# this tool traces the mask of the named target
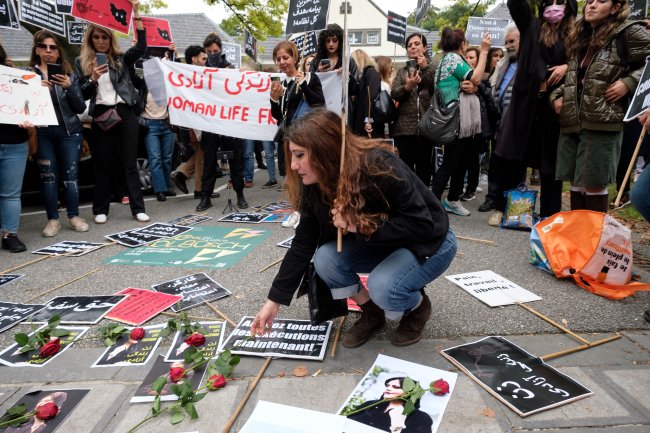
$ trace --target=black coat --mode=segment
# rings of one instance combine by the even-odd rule
[[[58,85],[53,85],[53,91],[57,100],[55,107],[58,107],[68,135],[83,132],[83,127],[78,115],[83,113],[86,108],[85,102],[76,74],[70,74],[71,87],[67,90]],[[40,68],[35,67],[35,70],[43,80],[44,76]]]
[[[356,100],[354,114],[353,131],[358,135],[368,137],[365,128],[365,120],[368,116],[370,104],[370,117],[373,117],[372,104],[375,98],[381,90],[381,78],[379,74],[373,66],[366,66],[359,81],[359,93]],[[383,124],[373,124],[373,137],[382,137],[384,129]]]
[[[389,403],[385,402],[369,408],[358,413],[348,416],[348,418],[366,425],[388,432],[390,431],[391,424],[390,415],[385,411]],[[431,429],[433,422],[430,416],[426,413],[417,409],[405,418],[405,428],[401,430],[401,433],[431,433]],[[355,409],[376,403],[381,400],[367,401]]]
[[[279,125],[285,117],[286,119],[282,127],[287,128],[291,123],[291,121],[303,97],[303,96],[312,108],[326,105],[320,80],[317,75],[312,73],[309,78],[309,82],[303,81],[296,92],[296,82],[292,80],[284,80],[283,85],[285,92],[279,102],[271,101],[271,114]]]

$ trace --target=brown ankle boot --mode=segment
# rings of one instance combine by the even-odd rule
[[[361,316],[349,330],[345,332],[342,343],[345,348],[355,348],[364,344],[370,337],[372,333],[382,328],[385,324],[385,316],[384,311],[371,300],[359,306],[363,309],[362,310]]]
[[[607,213],[609,206],[608,202],[609,198],[607,194],[601,194],[599,195],[585,195],[585,209],[605,213]]]
[[[581,191],[570,191],[570,206],[571,210],[578,210],[585,209],[585,196],[583,192]]]
[[[399,325],[391,339],[391,343],[395,346],[401,347],[410,345],[416,343],[421,339],[424,328],[432,312],[432,307],[429,299],[427,295],[423,293],[423,297],[419,306],[408,314],[403,316],[400,321]]]

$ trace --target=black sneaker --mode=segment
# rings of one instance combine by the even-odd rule
[[[249,206],[246,200],[243,195],[237,197],[237,207],[240,209],[245,209],[249,207]]]
[[[461,201],[470,201],[474,199],[475,198],[475,194],[471,192],[465,192],[460,198]]]
[[[274,187],[278,184],[277,180],[270,180],[263,185],[262,186],[263,189],[273,188]]]
[[[171,190],[168,190],[163,192],[163,194],[167,197],[173,197],[177,196],[177,193],[175,191]]]
[[[213,206],[211,202],[210,197],[203,196],[199,204],[196,208],[196,212],[201,212],[205,211],[209,208]]]
[[[16,234],[9,233],[7,237],[3,237],[1,242],[2,248],[8,250],[12,253],[18,253],[26,251],[26,245],[18,238]]]
[[[481,205],[479,206],[478,211],[481,212],[487,212],[495,208],[495,205],[493,200],[486,198],[485,202]]]

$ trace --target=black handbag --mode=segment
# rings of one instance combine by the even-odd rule
[[[439,65],[433,93],[431,100],[431,104],[417,125],[418,134],[437,145],[446,145],[451,143],[457,138],[459,131],[460,109],[459,100],[455,100],[447,104],[444,103],[443,98],[438,85],[441,67]],[[439,64],[442,65],[444,57]]]
[[[119,124],[122,120],[121,116],[120,116],[115,108],[111,108],[106,111],[100,115],[94,118],[95,123],[105,132],[109,131]]]
[[[309,304],[310,320],[312,325],[315,326],[332,319],[347,315],[348,311],[347,300],[345,299],[334,300],[330,289],[316,272],[313,263],[310,263],[304,276],[298,291],[297,298],[307,293]]]
[[[391,123],[396,120],[397,109],[394,102],[391,97],[389,91],[383,90],[378,93],[373,102],[373,120],[377,123]]]

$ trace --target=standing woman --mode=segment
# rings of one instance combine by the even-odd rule
[[[488,62],[490,73],[491,74],[495,69],[498,62],[504,57],[504,53],[502,48],[498,47],[491,47],[489,51],[488,52]]]
[[[47,30],[41,30],[35,33],[30,65],[41,77],[43,85],[49,88],[59,126],[53,125],[37,128],[38,146],[36,158],[40,170],[42,191],[48,222],[42,233],[44,237],[52,237],[57,235],[61,227],[59,220],[58,201],[59,180],[62,180],[70,228],[78,232],[86,232],[89,228],[85,220],[79,216],[78,164],[81,147],[83,140],[83,127],[77,115],[84,113],[86,106],[76,75],[72,73],[72,66],[65,60],[63,51],[55,35]],[[56,64],[61,66],[63,74],[56,73],[48,70],[48,64]]]
[[[91,152],[95,168],[95,185],[93,205],[93,213],[97,224],[105,223],[109,212],[111,191],[111,176],[115,175],[111,165],[112,156],[115,152],[121,161],[126,177],[130,208],[134,218],[141,222],[148,222],[150,217],[146,214],[137,167],[137,132],[139,128],[138,119],[134,110],[138,102],[138,92],[132,83],[129,70],[146,51],[146,33],[142,25],[138,11],[138,0],[129,0],[133,5],[133,14],[137,35],[137,43],[122,54],[112,31],[93,24],[89,25],[84,38],[80,56],[75,61],[75,66],[80,76],[82,91],[86,99],[90,99],[89,114],[93,117],[92,130],[95,138],[91,144]],[[115,113],[121,118],[111,129],[103,129],[100,124],[106,127],[107,122],[101,121],[110,114],[116,120]]]
[[[381,79],[381,90],[391,91],[391,84],[393,80],[393,76],[394,68],[391,58],[386,56],[375,56],[375,62],[377,66],[377,71],[379,72]]]
[[[383,136],[384,128],[384,124],[375,123],[369,121],[373,116],[373,102],[381,89],[381,78],[377,70],[374,62],[365,51],[358,49],[351,53],[351,57],[356,63],[358,67],[361,71],[359,81],[359,94],[356,100],[354,115],[354,121],[352,125],[353,130],[357,135],[378,138]]]
[[[551,100],[559,117],[560,131],[556,175],[557,180],[571,180],[571,208],[608,212],[608,196],[607,185],[615,180],[616,170],[622,142],[623,119],[627,108],[626,95],[633,93],[638,83],[646,58],[650,53],[650,36],[645,30],[643,21],[625,22],[630,12],[626,0],[588,0],[583,8],[583,17],[577,21],[567,41],[569,62],[564,84],[551,93]],[[621,53],[621,37],[627,46],[627,53]],[[625,60],[628,67],[624,67]]]
[[[391,94],[392,98],[399,104],[397,108],[397,118],[394,124],[393,136],[401,158],[409,168],[411,168],[425,185],[429,186],[434,169],[432,163],[433,143],[420,136],[417,131],[417,124],[426,111],[430,104],[433,87],[433,68],[428,54],[426,37],[420,33],[413,33],[406,38],[407,57],[417,63],[417,67],[411,70],[406,66],[398,71],[392,83]]]

